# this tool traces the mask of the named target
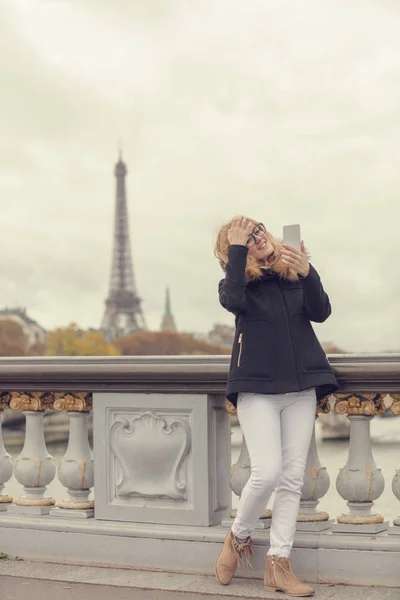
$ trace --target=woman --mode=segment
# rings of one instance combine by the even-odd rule
[[[238,419],[248,448],[251,466],[251,474],[240,498],[236,518],[216,562],[216,577],[221,584],[229,585],[242,558],[248,563],[253,550],[251,535],[273,491],[277,488],[270,533],[270,547],[266,558],[265,587],[269,590],[281,590],[292,596],[309,596],[315,592],[309,586],[299,581],[291,569],[290,556],[294,537],[307,457],[314,425],[316,402],[337,389],[337,381],[309,321],[324,322],[332,312],[329,299],[323,288],[318,274],[308,261],[303,242],[300,251],[277,242],[261,223],[244,217],[236,217],[219,231],[215,251],[226,277],[219,283],[219,299],[223,307],[235,315],[236,332],[232,352],[226,398],[237,408]]]

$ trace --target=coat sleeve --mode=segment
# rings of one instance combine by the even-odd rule
[[[310,274],[302,280],[304,297],[304,304],[306,313],[310,321],[318,322],[321,323],[327,320],[331,313],[331,306],[328,295],[326,293],[323,287],[319,276],[314,267],[310,264]]]
[[[245,296],[246,280],[245,273],[248,250],[246,246],[237,245],[233,245],[229,248],[228,255],[228,262],[226,268],[226,275],[224,279],[219,282],[219,299],[222,306],[227,310],[236,315],[245,311]]]

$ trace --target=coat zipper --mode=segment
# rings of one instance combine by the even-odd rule
[[[239,352],[238,357],[237,366],[240,367],[241,360],[242,348],[242,339],[243,335],[244,334],[240,333],[238,341],[239,347]]]

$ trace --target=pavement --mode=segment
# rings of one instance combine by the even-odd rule
[[[0,600],[55,600],[77,600],[132,600],[223,600],[236,600],[240,598],[275,600],[287,597],[277,591],[273,593],[264,591],[262,580],[235,578],[229,587],[220,586],[211,575],[171,573],[104,567],[80,566],[12,560],[0,560]],[[400,600],[400,588],[362,587],[339,585],[314,585],[316,592],[314,600]]]

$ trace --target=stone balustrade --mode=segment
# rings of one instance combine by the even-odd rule
[[[0,427],[0,541],[0,551],[27,557],[77,559],[87,545],[86,562],[126,563],[128,559],[122,557],[127,539],[133,541],[140,537],[144,556],[135,546],[129,564],[154,567],[154,556],[160,557],[160,544],[172,550],[168,557],[162,552],[162,567],[191,570],[190,556],[185,556],[185,548],[198,548],[201,558],[195,570],[212,571],[212,552],[222,540],[232,520],[231,490],[239,497],[250,474],[249,458],[244,440],[236,465],[231,467],[230,437],[231,433],[230,412],[235,412],[224,399],[229,357],[195,357],[29,358],[0,359],[0,412],[7,408],[23,411],[26,422],[24,446],[19,456],[10,457],[5,448]],[[386,411],[385,398],[390,398],[390,411],[396,416],[400,414],[400,355],[335,356],[329,357],[340,382],[340,392],[317,404],[316,419],[332,410],[339,415],[346,415],[351,425],[347,463],[340,468],[336,481],[337,495],[347,502],[348,511],[341,514],[327,514],[322,501],[332,484],[332,475],[320,462],[315,434],[310,447],[300,507],[294,553],[310,562],[310,552],[315,551],[316,569],[303,575],[311,581],[322,580],[355,583],[366,582],[393,585],[400,581],[395,562],[400,559],[400,517],[392,522],[373,508],[385,486],[384,476],[371,453],[370,420]],[[69,416],[69,439],[66,453],[57,465],[47,450],[43,417],[48,410],[63,411]],[[325,552],[343,552],[347,559],[354,550],[361,550],[367,560],[362,582],[347,563],[335,579],[332,567],[326,566]],[[266,506],[255,537],[260,549],[267,540],[272,511]],[[379,560],[383,552],[390,561],[375,580],[371,574],[370,561]],[[13,474],[22,487],[22,493],[14,499],[7,493],[7,483]],[[46,489],[56,477],[65,489],[63,497],[52,498]],[[394,496],[400,501],[400,463],[399,470],[389,475]],[[107,560],[103,537],[115,544],[120,555]],[[88,442],[88,416],[93,411],[93,453]],[[48,545],[46,552],[37,550],[37,541],[42,538]],[[67,534],[72,531],[77,534],[75,543]],[[325,576],[318,561],[325,561]],[[95,535],[100,544],[92,544]]]
[[[330,411],[332,402],[335,414],[346,415],[350,422],[350,441],[347,465],[340,469],[336,482],[336,488],[340,496],[347,501],[350,512],[336,516],[336,522],[331,521],[327,512],[316,510],[320,500],[330,488],[330,478],[325,467],[322,467],[319,459],[314,430],[307,461],[306,472],[298,518],[297,531],[321,531],[329,529],[336,532],[351,533],[380,533],[389,530],[389,522],[384,520],[384,516],[373,512],[374,501],[380,497],[385,487],[385,482],[381,469],[376,466],[372,453],[370,434],[370,421],[376,415],[383,415],[387,410],[383,394],[339,393],[325,399],[317,406],[316,418],[322,413],[326,414]],[[236,495],[240,495],[250,475],[250,462],[244,438],[239,458],[232,470],[231,479],[231,486]],[[399,405],[400,394],[392,393],[390,409],[394,416],[400,414]],[[393,476],[392,490],[395,496],[400,497],[399,470]],[[264,528],[269,526],[272,511],[267,508],[261,519]],[[227,409],[232,415],[235,411],[232,406],[227,405]],[[390,533],[400,534],[396,527]],[[394,526],[399,525],[399,519],[394,519]]]

